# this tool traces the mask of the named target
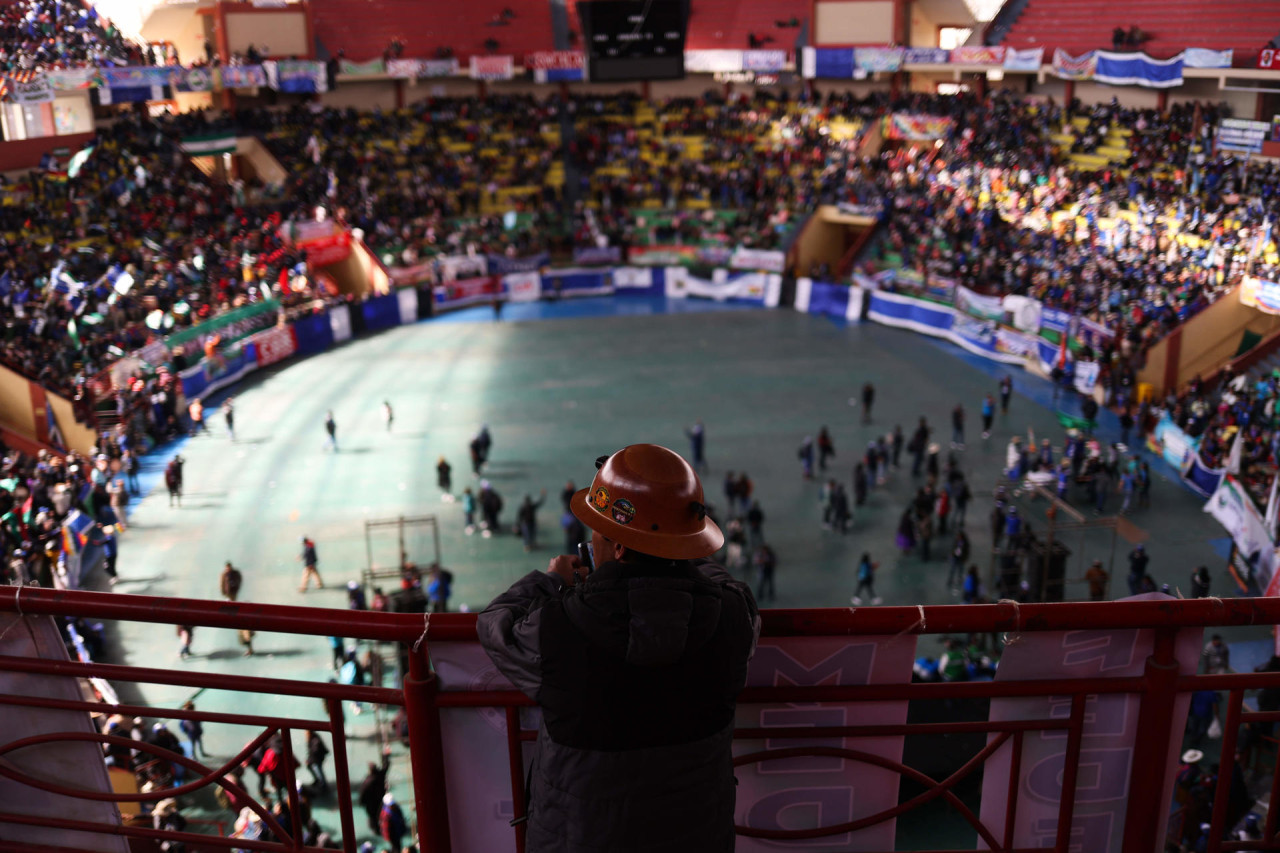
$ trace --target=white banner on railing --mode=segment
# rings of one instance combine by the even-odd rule
[[[812,291],[813,280],[808,277],[802,277],[797,279],[796,284],[796,290],[793,302],[793,306],[796,311],[802,313],[808,312]]]
[[[401,325],[407,325],[416,323],[418,319],[418,294],[416,288],[408,287],[396,290]]]
[[[665,294],[671,298],[702,297],[718,301],[735,300],[757,302],[764,305],[771,276],[764,273],[748,273],[729,278],[726,270],[717,269],[712,280],[701,279],[691,275],[686,267],[667,267],[665,274]]]
[[[329,319],[334,342],[339,343],[352,339],[352,330],[349,307],[345,305],[337,305],[329,310]]]
[[[1134,792],[1129,792],[1141,696],[1137,694],[1092,694],[1085,698],[1084,725],[1068,848],[1091,853],[1120,853],[1127,805]],[[1083,631],[1023,633],[1006,646],[996,677],[997,682],[1063,679],[1143,677],[1146,660],[1154,652],[1154,630],[1093,630]],[[1020,848],[1052,847],[1056,836],[1068,740],[1066,730],[1030,731],[1023,738],[1017,778],[1019,792],[1011,847]],[[1014,740],[1010,737],[985,763],[980,819],[985,826],[996,829],[1005,826]],[[1035,719],[1068,720],[1073,699],[1069,696],[992,699],[988,718],[993,722]],[[1200,658],[1201,628],[1179,631],[1175,651],[1180,675],[1194,675]],[[1167,817],[1173,778],[1178,765],[1181,738],[1171,738],[1164,758],[1166,790],[1141,792],[1160,801]],[[1179,693],[1174,708],[1174,731],[1182,732],[1191,694]],[[1124,600],[1170,600],[1168,596],[1153,593]],[[978,849],[989,849],[979,838]],[[990,734],[988,744],[1000,736]]]
[[[613,267],[612,278],[615,289],[619,290],[632,289],[650,289],[653,285],[653,278],[652,267]]]
[[[536,272],[523,272],[506,275],[502,278],[503,286],[508,299],[514,302],[526,302],[537,301],[541,296],[541,275]]]

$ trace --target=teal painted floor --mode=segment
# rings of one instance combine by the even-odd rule
[[[950,433],[949,411],[959,402],[969,411],[968,448],[959,456],[976,496],[968,514],[975,562],[986,567],[991,488],[999,481],[1007,440],[1014,432],[1061,440],[1062,430],[1044,400],[1047,387],[1020,373],[1012,409],[984,443],[977,414],[983,394],[996,389],[995,371],[967,362],[917,335],[872,325],[850,326],[788,311],[722,311],[614,316],[606,300],[591,300],[563,319],[488,319],[480,311],[393,330],[254,378],[236,393],[237,441],[230,441],[216,416],[210,434],[185,443],[187,494],[181,509],[169,507],[162,487],[133,506],[121,554],[119,592],[216,599],[222,563],[231,559],[246,575],[241,600],[345,608],[344,586],[366,566],[365,520],[402,516],[437,515],[444,562],[456,575],[453,605],[478,610],[519,575],[543,567],[562,544],[558,493],[568,479],[586,486],[596,457],[634,442],[656,442],[688,454],[683,429],[699,417],[706,423],[709,500],[723,505],[721,481],[726,471],[748,471],[766,516],[765,535],[779,556],[777,607],[849,606],[857,557],[865,550],[881,563],[876,588],[886,604],[955,603],[946,586],[945,540],[937,539],[932,562],[901,556],[892,545],[896,521],[916,485],[904,467],[873,492],[845,537],[822,529],[818,481],[803,481],[796,451],[802,439],[827,424],[838,448],[831,474],[845,481],[867,441],[901,423],[907,431],[924,414],[945,449]],[[324,681],[331,677],[329,645],[323,638],[258,635],[255,658],[243,659],[233,631],[201,629],[194,640],[195,657],[181,662],[172,627],[122,624],[111,635],[121,663]],[[1196,498],[1153,462],[1152,508],[1134,513],[1131,520],[1147,532],[1155,579],[1184,588],[1193,567],[1203,561],[1213,569],[1215,593],[1229,594],[1224,562],[1211,541],[1224,535]],[[442,501],[434,467],[441,454],[454,466],[454,492],[476,484],[468,469],[468,441],[483,422],[495,439],[486,476],[505,499],[507,523],[524,494],[550,493],[540,516],[542,548],[526,555],[515,536],[464,536],[461,505]],[[208,692],[195,700],[200,708],[305,716],[319,714],[319,704],[272,696],[236,697]],[[350,718],[351,764],[355,777],[378,749],[372,712]],[[299,540],[304,534],[316,539],[326,590],[299,595]],[[216,756],[229,756],[248,740],[249,732],[209,725],[205,741]],[[188,699],[189,689],[144,687],[137,698],[160,705]],[[1109,537],[1074,540],[1075,560],[1107,556]],[[867,380],[879,389],[870,426],[853,400]],[[406,764],[397,746],[391,779],[402,803],[410,798]],[[331,408],[338,424],[339,453],[326,451],[323,421]],[[322,826],[336,830],[332,799],[314,804]],[[915,847],[917,828],[900,821],[900,848]],[[932,828],[964,844],[965,832],[945,820]],[[199,800],[187,815],[229,821]],[[1123,585],[1125,542],[1117,545],[1116,580]],[[382,401],[395,407],[394,429],[384,429]],[[424,538],[411,546],[413,559],[429,560]],[[937,655],[941,646],[926,637],[919,653]],[[1084,584],[1075,584],[1068,595],[1083,599]]]

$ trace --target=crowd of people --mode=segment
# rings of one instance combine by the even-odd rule
[[[102,19],[93,5],[75,0],[17,0],[0,7],[0,74],[93,66],[122,65],[150,65],[155,57],[150,46],[127,39],[110,21]]]

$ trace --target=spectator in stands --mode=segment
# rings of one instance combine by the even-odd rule
[[[706,516],[702,486],[692,468],[674,452],[654,445],[633,445],[603,459],[591,487],[575,494],[571,510],[592,532],[593,568],[572,556],[554,557],[545,573],[531,572],[498,597],[479,618],[479,634],[485,649],[503,674],[542,707],[544,720],[528,818],[527,850],[561,850],[582,837],[603,848],[673,844],[692,850],[733,850],[734,791],[731,752],[733,709],[759,629],[759,617],[749,589],[705,558],[723,546],[723,534]]]

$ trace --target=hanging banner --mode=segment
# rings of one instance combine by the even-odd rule
[[[998,322],[1004,319],[1004,308],[1001,298],[981,295],[964,286],[958,286],[955,291],[955,306],[957,310],[981,319]]]
[[[780,286],[780,276],[761,273],[748,273],[729,277],[724,270],[718,270],[711,280],[702,279],[691,275],[686,267],[669,267],[665,275],[665,291],[668,298],[700,297],[722,302],[741,302],[764,304],[769,286]]]
[[[1013,325],[1022,332],[1038,333],[1041,327],[1041,315],[1042,307],[1040,301],[1024,296],[1010,295],[1004,297],[1002,301],[1002,309],[1011,315]]]
[[[780,830],[846,824],[894,808],[898,803],[904,740],[902,735],[869,738],[817,738],[803,741],[803,746],[853,750],[875,756],[888,766],[840,757],[812,756],[745,763],[736,767],[735,823],[755,829]],[[825,637],[762,638],[748,667],[747,687],[905,684],[911,680],[916,644],[914,636],[841,638]],[[782,703],[737,705],[736,727],[745,728],[904,725],[907,720],[907,701],[806,704]],[[823,836],[817,849],[851,851],[894,850],[896,823],[891,819],[852,833]],[[735,755],[755,754],[801,742],[735,740]],[[735,848],[738,853],[772,853],[780,848],[776,841],[739,836]]]
[[[1074,364],[1073,385],[1076,391],[1083,395],[1092,395],[1100,375],[1100,366],[1097,362],[1076,360]]]
[[[1246,276],[1239,287],[1238,292],[1240,303],[1247,307],[1251,307],[1268,314],[1280,314],[1280,283],[1265,280],[1250,276]]]
[[[171,70],[170,77],[170,85],[178,91],[189,92],[206,92],[213,91],[215,87],[215,69],[204,67],[196,67],[188,68],[176,67]]]
[[[216,337],[219,345],[224,347],[276,323],[280,309],[280,303],[273,299],[237,307],[205,322],[176,332],[165,339],[165,346],[172,351],[182,346],[192,353],[200,351],[208,339]]]
[[[738,50],[685,50],[685,67],[686,73],[702,73],[731,72],[743,70],[743,52]]]
[[[1030,72],[1039,70],[1043,63],[1044,47],[1022,50],[1008,49],[1005,54],[1003,65],[1005,70]]]
[[[855,73],[853,48],[823,48],[803,47],[801,51],[801,75],[807,79],[852,79],[860,74],[865,77],[865,72]]]
[[[787,52],[783,50],[748,50],[742,52],[742,68],[747,71],[762,72],[780,72],[784,70],[787,62]]]
[[[616,265],[622,261],[621,248],[616,246],[606,247],[578,247],[573,250],[573,264],[583,266],[606,265]]]
[[[1261,69],[1276,70],[1280,70],[1280,51],[1272,48],[1267,48],[1260,51],[1257,67]]]
[[[729,266],[734,269],[750,269],[778,273],[782,273],[785,268],[786,254],[780,251],[755,249],[744,247],[739,247],[733,250],[728,262]]]
[[[1227,472],[1225,468],[1215,469],[1206,465],[1198,453],[1190,456],[1182,471],[1183,481],[1204,498],[1209,498],[1219,487],[1222,479]]]
[[[339,70],[342,75],[363,76],[380,75],[386,73],[386,62],[380,57],[360,63],[345,59],[339,61]]]
[[[480,255],[458,255],[438,258],[437,262],[441,279],[446,282],[454,279],[481,276],[488,274],[488,262],[486,256]]]
[[[997,328],[995,344],[997,352],[1002,354],[1016,357],[1021,361],[1028,361],[1037,357],[1038,347],[1038,338],[1032,335],[1020,333],[1005,327]]]
[[[525,67],[532,71],[535,81],[540,83],[555,82],[571,82],[584,80],[585,54],[579,51],[540,51],[525,55]]]
[[[44,73],[55,90],[60,91],[67,91],[91,88],[98,85],[100,80],[97,69],[86,67],[87,68],[63,69],[48,70]]]
[[[922,47],[908,47],[904,49],[903,64],[909,65],[914,64],[946,64],[950,62],[950,51],[944,48]]]
[[[341,343],[352,339],[352,330],[349,306],[343,304],[332,307],[329,311],[329,320],[331,332],[334,343]]]
[[[1183,52],[1184,66],[1190,68],[1231,68],[1233,61],[1233,49],[1216,50],[1188,47]]]
[[[885,138],[913,141],[931,141],[944,138],[949,134],[953,124],[952,119],[945,117],[899,113],[895,113],[885,118],[883,131]]]
[[[451,76],[458,73],[459,67],[457,58],[439,60],[417,59],[392,59],[387,61],[387,73],[393,77],[409,79]]]
[[[1187,467],[1190,459],[1198,455],[1200,439],[1191,437],[1176,425],[1174,421],[1166,414],[1161,417],[1148,437],[1148,449],[1160,455],[1168,465],[1180,471]]]
[[[1099,349],[1114,339],[1114,333],[1107,327],[1090,319],[1080,317],[1076,331],[1077,339],[1085,345],[1094,349]]]
[[[1018,792],[1009,849],[1052,847],[1058,831],[1059,803],[1073,799],[1072,824],[1067,834],[1070,849],[1095,853],[1121,853],[1128,803],[1133,792],[1128,790],[1139,733],[1137,727],[1142,696],[1135,693],[1099,693],[1086,696],[1075,792],[1062,791],[1069,739],[1066,729],[1030,730],[1019,740],[1008,734],[990,734],[988,744],[1004,741],[984,764],[980,822],[989,828],[1007,825],[1011,774],[1017,780]],[[1055,679],[1142,678],[1148,657],[1155,652],[1155,631],[1124,629],[1022,633],[1006,648],[995,677],[998,683]],[[1039,696],[1024,698],[994,698],[990,702],[989,721],[1048,720],[1065,721],[1073,704],[1070,696]],[[1201,628],[1179,630],[1174,649],[1179,675],[1195,675],[1200,658]],[[1161,759],[1170,785],[1179,765],[1181,739],[1175,737],[1166,745]],[[1181,733],[1190,703],[1190,692],[1179,693],[1173,708],[1173,730]],[[1160,826],[1166,826],[1171,797],[1162,797]],[[1168,596],[1153,593],[1124,600],[1170,600]]]
[[[1251,571],[1249,579],[1258,590],[1266,590],[1275,574],[1276,560],[1276,550],[1262,515],[1245,489],[1232,475],[1226,475],[1203,509],[1220,522],[1232,538],[1238,551],[1247,562]]]
[[[312,270],[345,260],[352,253],[352,242],[350,233],[344,230],[323,238],[298,244],[299,248],[305,250],[308,265]]]
[[[507,299],[514,302],[530,302],[537,301],[541,296],[541,275],[536,272],[518,272],[503,276],[502,287]]]
[[[55,99],[55,90],[45,74],[36,74],[28,80],[20,80],[13,77],[8,77],[8,96],[11,101],[21,104],[49,103]]]
[[[302,60],[267,61],[263,64],[268,86],[281,92],[303,94],[327,91],[327,75],[324,63]]]
[[[1066,311],[1044,307],[1041,308],[1041,328],[1060,334],[1067,334],[1072,327],[1073,315]]]
[[[1090,52],[1077,56],[1071,56],[1060,48],[1055,50],[1052,63],[1053,74],[1063,79],[1078,81],[1092,80],[1096,69],[1096,56],[1094,52]]]
[[[401,325],[408,325],[418,322],[418,291],[414,288],[403,288],[396,291],[397,303]]]
[[[1001,65],[1004,60],[1006,48],[1002,46],[967,46],[952,49],[950,57],[951,64],[984,65]]]
[[[182,150],[189,156],[216,156],[235,152],[237,147],[237,138],[232,130],[221,133],[217,133],[183,138],[181,144]]]
[[[550,265],[550,257],[549,253],[544,252],[536,255],[517,257],[491,253],[486,255],[487,265],[487,271],[491,274],[502,275],[521,272],[531,272],[540,270]]]
[[[1151,88],[1171,88],[1183,85],[1183,54],[1164,60],[1158,60],[1141,53],[1122,53],[1100,50],[1095,52],[1096,68],[1093,79],[1112,85],[1134,85]]]
[[[434,299],[436,307],[440,309],[459,307],[491,301],[502,294],[501,279],[491,276],[478,277],[453,280],[434,286]]]
[[[164,67],[109,67],[102,69],[101,74],[105,86],[112,88],[138,88],[168,85],[171,69]]]
[[[854,61],[856,67],[868,72],[896,72],[901,68],[903,60],[903,49],[898,47],[859,47],[854,49]]]
[[[388,272],[388,276],[393,286],[398,288],[417,285],[424,283],[433,283],[437,280],[435,260],[413,265],[414,266],[390,268]]]
[[[294,355],[297,351],[297,345],[292,325],[272,327],[256,334],[251,339],[255,346],[258,367],[263,367],[280,362]]]
[[[491,81],[504,80],[511,80],[514,76],[514,57],[509,55],[501,56],[477,56],[473,55],[470,59],[469,71],[472,79]]]
[[[612,274],[613,286],[618,290],[648,290],[652,288],[654,283],[654,269],[649,267],[614,267]]]
[[[265,69],[260,65],[245,65],[241,66],[222,66],[219,70],[222,88],[232,89],[249,88],[266,86],[268,82]]]
[[[1215,143],[1218,150],[1237,151],[1260,154],[1264,144],[1268,141],[1272,125],[1268,122],[1225,118],[1220,120]]]

